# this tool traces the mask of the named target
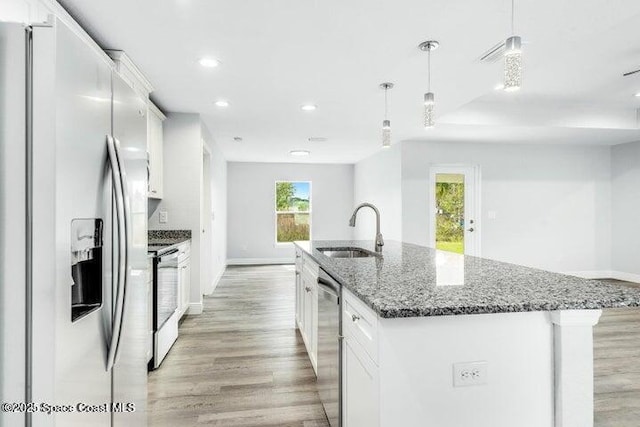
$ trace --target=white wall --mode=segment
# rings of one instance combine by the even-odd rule
[[[402,146],[402,191],[403,237],[405,241],[428,245],[429,239],[428,195],[429,191],[429,167],[433,164],[456,164],[479,165],[481,169],[481,219],[478,225],[481,231],[481,256],[514,263],[557,271],[582,271],[609,270],[611,262],[611,204],[610,171],[611,147],[583,146],[532,145],[407,142]],[[487,219],[487,211],[496,211],[496,219]]]
[[[312,225],[312,239],[350,239],[353,233],[348,223],[353,207],[353,165],[266,163],[252,163],[228,162],[228,251],[229,263],[249,263],[292,262],[294,257],[293,244],[275,244],[275,180],[293,181],[311,181]]]
[[[380,152],[357,163],[354,170],[354,205],[364,202],[371,202],[380,210],[381,222],[381,232],[384,238],[390,240],[402,240],[401,158],[401,146],[397,144],[390,148],[381,150]],[[375,215],[372,210],[365,208],[358,213],[355,235],[355,239],[374,240],[375,236]]]
[[[26,23],[45,22],[48,14],[55,11],[49,8],[51,1],[31,0],[2,0],[2,8],[0,8],[0,21],[9,22],[19,22]]]
[[[227,261],[227,163],[219,147],[213,139],[208,129],[203,125],[203,136],[209,151],[208,161],[209,173],[209,183],[208,188],[203,189],[205,198],[210,201],[210,205],[203,208],[203,224],[210,234],[209,267],[209,280],[203,285],[203,294],[210,294],[216,287],[226,267]]]
[[[635,277],[626,277],[627,280],[640,280],[640,230],[638,224],[640,217],[640,142],[623,144],[612,147],[611,167],[612,171],[612,215],[613,219],[612,234],[612,269],[624,275],[635,275]]]
[[[169,113],[163,124],[164,145],[163,162],[163,198],[157,206],[150,208],[149,229],[154,230],[171,229],[184,229],[191,230],[192,235],[191,248],[191,279],[190,312],[197,312],[202,306],[202,284],[200,278],[200,227],[203,142],[201,134],[201,123],[199,114],[175,113]],[[168,212],[168,222],[164,224],[159,224],[159,213],[162,209]]]

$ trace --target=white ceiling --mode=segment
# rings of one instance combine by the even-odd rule
[[[394,142],[405,140],[430,140],[535,143],[611,144],[640,140],[636,110],[640,105],[640,74],[623,78],[621,73],[640,68],[640,0],[516,0],[516,32],[523,37],[524,85],[518,94],[494,90],[502,76],[501,63],[479,63],[479,55],[510,34],[510,0],[502,0],[214,0],[62,0],[63,4],[105,48],[124,49],[155,86],[154,98],[165,111],[199,112],[229,161],[290,161],[351,163],[379,151],[384,96],[378,85],[386,80],[397,84],[390,94],[390,113]],[[437,126],[426,132],[422,127],[422,96],[426,89],[427,56],[416,47],[427,38],[440,41],[441,47],[432,54],[432,88],[437,100]],[[204,69],[196,62],[203,56],[213,56],[223,63],[216,69]],[[313,153],[307,158],[293,158],[287,153],[294,149],[307,149]],[[305,103],[318,104],[318,111],[304,113],[299,107]],[[213,104],[217,99],[227,99],[231,106],[222,110]],[[309,143],[308,137],[327,137],[327,142]],[[243,137],[243,142],[233,142],[233,136]]]

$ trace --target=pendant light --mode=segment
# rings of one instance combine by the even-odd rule
[[[391,131],[390,120],[388,120],[388,91],[394,87],[394,83],[386,82],[379,85],[380,88],[384,90],[385,100],[385,110],[383,123],[382,128],[382,144],[383,148],[387,148],[391,146]]]
[[[431,51],[437,49],[439,46],[439,42],[432,40],[423,42],[419,45],[419,49],[428,53],[428,91],[424,95],[424,125],[425,129],[433,128],[435,124],[434,116],[435,98],[430,86],[431,80]]]
[[[514,29],[514,0],[511,1],[511,36],[507,38],[505,43],[504,64],[504,91],[515,91],[520,89],[522,81],[522,68],[521,45],[521,37],[516,35]]]

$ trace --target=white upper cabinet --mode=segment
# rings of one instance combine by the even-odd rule
[[[148,123],[147,121],[148,133],[147,153],[148,159],[148,197],[155,199],[162,199],[163,195],[163,122],[166,117],[154,104],[149,101],[148,104]]]

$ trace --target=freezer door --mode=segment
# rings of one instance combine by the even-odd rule
[[[26,181],[25,159],[26,154],[25,115],[25,84],[26,34],[24,25],[0,23],[0,96],[0,300],[0,372],[0,402],[22,402],[25,395],[25,295],[26,241],[25,237],[26,223],[25,201]],[[0,412],[0,426],[24,425],[24,413]]]
[[[74,321],[72,314],[72,284],[79,280],[74,269],[79,257],[100,256],[101,274],[91,274],[92,283],[85,283],[85,288],[94,291],[100,286],[105,290],[111,282],[111,238],[104,238],[100,254],[91,255],[78,250],[80,241],[95,246],[95,237],[90,228],[72,226],[75,220],[101,220],[103,237],[112,234],[112,185],[111,172],[107,165],[106,137],[111,132],[111,67],[62,23],[57,22],[53,28],[33,28],[33,140],[34,164],[33,168],[34,202],[34,292],[33,339],[34,401],[70,405],[77,409],[70,413],[58,413],[54,416],[41,413],[34,414],[34,425],[83,426],[110,426],[110,412],[81,411],[88,406],[109,404],[111,400],[111,374],[106,370],[107,340],[111,333],[111,315],[109,306],[105,304]]]
[[[147,373],[147,360],[146,356],[148,335],[147,330],[148,321],[147,277],[148,260],[147,253],[147,147],[146,102],[118,76],[114,72],[113,77],[113,136],[119,142],[121,165],[126,177],[126,192],[128,196],[128,207],[127,212],[129,228],[127,239],[129,266],[125,294],[125,299],[120,340],[113,372],[113,403],[134,403],[136,412],[113,412],[113,425],[117,427],[146,425]]]

